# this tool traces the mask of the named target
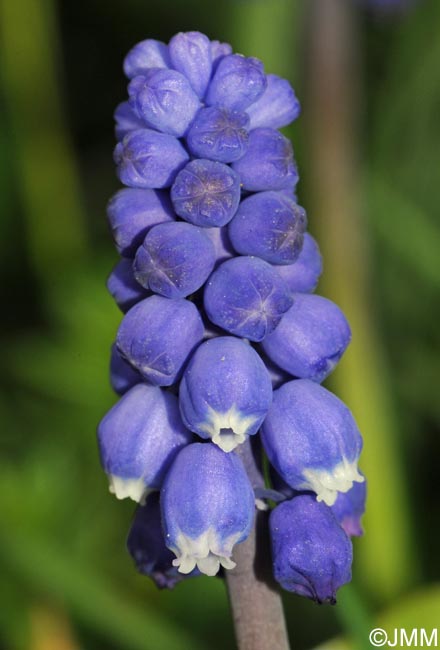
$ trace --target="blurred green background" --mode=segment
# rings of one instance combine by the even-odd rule
[[[300,200],[309,212],[310,231],[318,237],[326,269],[319,290],[338,302],[348,314],[354,333],[351,347],[328,384],[351,406],[366,440],[362,466],[369,479],[369,504],[364,537],[355,541],[354,583],[342,589],[337,607],[321,607],[286,593],[285,606],[292,647],[301,650],[312,648],[369,649],[368,630],[380,624],[387,629],[437,626],[440,619],[440,513],[438,485],[440,400],[438,396],[440,266],[439,262],[440,148],[440,2],[421,0],[408,11],[389,12],[367,9],[354,0],[225,0],[210,3],[199,0],[129,0],[111,3],[100,0],[0,0],[0,222],[2,247],[0,417],[2,451],[0,469],[0,649],[5,650],[217,650],[235,647],[223,582],[205,577],[187,581],[171,592],[159,592],[149,580],[136,574],[124,545],[134,506],[111,498],[99,463],[95,440],[95,425],[114,400],[108,384],[109,349],[121,316],[106,291],[105,279],[117,258],[105,220],[105,202],[118,187],[112,163],[113,108],[126,96],[121,61],[131,45],[149,36],[167,41],[175,32],[196,29],[232,44],[235,50],[262,58],[267,70],[290,78],[302,103],[303,115],[289,131],[301,171]]]

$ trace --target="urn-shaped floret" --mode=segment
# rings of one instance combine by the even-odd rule
[[[345,531],[349,537],[360,536],[364,533],[361,521],[363,515],[365,511],[365,507],[367,494],[367,480],[362,483],[354,483],[352,488],[347,493],[339,493],[337,499],[332,507],[332,511],[337,520]]]
[[[334,504],[339,492],[349,492],[354,482],[363,482],[365,478],[359,473],[357,465],[362,446],[362,440],[357,426],[351,413],[344,403],[333,394],[318,384],[309,380],[295,380],[287,383],[273,393],[273,401],[262,427],[262,438],[265,449],[271,463],[283,479],[295,490],[310,490],[316,493],[318,500],[330,505]]]
[[[331,373],[343,354],[351,339],[351,331],[348,323],[343,313],[335,303],[323,297],[317,295],[293,293],[293,306],[287,311],[277,329],[266,337],[262,344],[263,349],[270,359],[284,370],[295,377],[311,379],[320,383]]]
[[[174,395],[157,387],[142,383],[130,389],[112,408],[104,417],[98,427],[98,440],[102,465],[109,478],[111,492],[120,499],[129,497],[138,502],[143,501],[148,492],[160,488],[165,474],[171,462],[181,448],[191,441],[192,435],[185,427],[180,416],[177,399]]]
[[[133,272],[133,264],[131,260],[123,258],[116,264],[107,280],[107,289],[114,299],[119,308],[125,313],[135,304],[148,296],[150,292],[145,289],[136,279]]]
[[[117,335],[117,347],[122,356],[148,380],[155,385],[168,386],[178,380],[184,365],[192,351],[201,341],[203,337],[204,327],[197,309],[193,303],[183,299],[170,300],[160,296],[154,295],[138,303],[127,312],[119,328]]]
[[[306,232],[303,239],[303,245],[298,257],[294,263],[289,265],[277,266],[276,269],[283,278],[292,293],[306,293],[313,292],[317,285],[320,276],[322,272],[322,259],[317,242],[310,234]]]
[[[270,376],[259,356],[248,343],[232,337],[216,337],[204,342],[196,351],[186,369],[180,385],[179,399],[182,416],[186,426],[203,438],[210,439],[227,453],[245,441],[247,435],[252,435],[257,432],[269,408],[272,398],[272,390]]]
[[[283,588],[321,603],[335,604],[337,589],[351,580],[352,546],[348,537],[336,520],[330,509],[323,503],[318,503],[312,495],[303,494],[282,503],[273,510],[270,517],[270,529],[272,545],[274,576]]]
[[[247,149],[249,117],[245,112],[232,111],[218,107],[208,107],[200,110],[193,121],[187,135],[187,142],[190,152],[195,156],[225,163],[229,163],[241,158]]]
[[[172,588],[179,582],[189,576],[179,573],[177,568],[172,565],[174,554],[166,547],[161,519],[159,492],[148,495],[145,505],[137,507],[130,529],[127,540],[127,548],[139,572],[150,577],[159,588]],[[193,575],[199,574],[195,569]]]
[[[252,527],[254,512],[254,494],[250,483],[240,459],[234,454],[227,454],[211,443],[193,443],[181,451],[173,463],[165,479],[161,493],[161,504],[166,544],[175,553],[176,558],[173,563],[181,573],[187,574],[197,566],[201,572],[211,576],[216,574],[221,566],[228,570],[236,566],[231,557],[234,545],[247,538]]]
[[[255,341],[261,341],[277,327],[283,316],[292,305],[293,300],[284,281],[270,264],[258,258],[244,256],[227,260],[221,264],[210,277],[205,287],[204,298],[204,304],[206,312],[211,322],[231,333]]]
[[[200,99],[204,97],[211,75],[212,63],[211,44],[207,36],[199,32],[192,31],[185,33],[181,32],[172,37],[169,43],[169,51],[172,67],[182,73],[189,81],[193,89]]]
[[[138,43],[129,51],[124,60],[123,67],[125,75],[130,79],[138,75],[142,75],[151,68],[165,68],[170,67],[171,63],[168,51],[168,46],[162,42],[154,39],[147,39]]]
[[[244,110],[259,98],[263,93],[267,85],[263,64],[258,59],[251,57],[247,58],[238,54],[231,54],[221,59],[218,64],[214,75],[209,86],[206,97],[206,104],[209,106],[213,105],[232,110],[240,111]]]
[[[250,128],[254,129],[258,127],[269,127],[278,129],[288,125],[296,119],[300,112],[300,107],[299,102],[289,82],[273,74],[267,74],[267,86],[263,95],[255,102],[246,109],[246,111],[250,117]]]
[[[183,298],[194,292],[202,286],[212,271],[216,258],[214,245],[204,230],[190,224],[182,222],[174,222],[160,224],[152,228],[148,233],[142,245],[137,251],[133,267],[134,275],[139,285],[168,298]]]

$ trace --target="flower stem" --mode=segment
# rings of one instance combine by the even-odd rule
[[[258,511],[253,529],[246,541],[238,545],[234,551],[235,569],[226,572],[226,580],[233,619],[238,650],[290,650],[281,597],[272,577],[271,556],[268,527],[268,512]],[[244,463],[254,487],[265,484],[253,458],[249,440],[237,450]]]

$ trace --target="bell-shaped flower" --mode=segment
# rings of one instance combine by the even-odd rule
[[[161,492],[161,507],[166,543],[176,556],[173,565],[177,567],[180,573],[188,574],[196,567],[203,573],[210,576],[215,575],[221,566],[226,569],[234,568],[235,564],[231,557],[234,546],[247,538],[252,527],[254,515],[254,492],[240,459],[234,454],[226,454],[213,444],[194,443],[182,450],[173,463],[165,479]]]
[[[202,99],[206,91],[211,75],[212,68],[211,47],[211,43],[207,36],[199,32],[193,31],[191,32],[179,33],[172,37],[169,43],[169,51],[172,67],[182,73],[189,81],[193,89],[200,99]]]
[[[347,492],[352,488],[353,482],[363,482],[364,478],[358,471],[358,461],[362,446],[362,439],[352,414],[342,401],[329,391],[318,384],[309,380],[293,380],[281,386],[273,395],[273,401],[261,430],[263,444],[270,461],[277,472],[295,490],[308,490],[316,493],[318,501],[323,501],[330,506],[334,504],[339,492]]]
[[[250,345],[237,338],[220,336],[206,341],[198,347],[185,370],[180,386],[179,400],[182,417],[186,426],[203,438],[210,439],[224,451],[228,452],[245,441],[247,435],[252,435],[257,432],[266,415],[272,400],[272,390],[270,377],[260,357]]]
[[[186,137],[189,150],[195,156],[225,163],[230,163],[242,157],[247,149],[249,117],[245,112],[231,111],[227,109],[214,106],[200,109],[192,123]]]
[[[247,58],[238,54],[231,54],[220,59],[206,95],[206,105],[220,106],[232,110],[240,111],[244,110],[258,99],[263,93],[266,87],[266,78],[263,65],[258,59],[251,57]]]
[[[363,531],[361,519],[365,511],[365,507],[367,494],[367,480],[362,483],[354,483],[352,488],[347,493],[339,493],[337,498],[334,504],[331,508],[334,515],[346,533],[350,537],[363,535]]]
[[[135,304],[149,295],[149,293],[135,278],[133,272],[133,264],[131,260],[123,258],[116,264],[107,280],[107,289],[114,299],[119,308],[125,313]]]
[[[256,257],[238,257],[225,261],[213,272],[205,286],[204,299],[205,309],[210,321],[232,334],[255,341],[261,341],[277,327],[283,316],[292,305],[293,300],[283,280],[272,266],[266,262]]]
[[[126,361],[122,358],[117,349],[114,343],[111,348],[110,369],[110,385],[117,394],[122,395],[135,385],[144,381],[144,379],[137,370],[136,370]]]
[[[288,80],[279,77],[273,74],[267,74],[267,86],[265,92],[256,102],[249,106],[246,110],[250,118],[250,128],[254,129],[258,127],[267,127],[278,129],[287,126],[299,116],[300,110],[300,104]]]
[[[195,225],[205,227],[216,227],[223,226],[231,220],[237,210],[240,199],[240,178],[230,167],[222,163],[204,159],[195,159],[186,165],[179,173],[171,189],[171,199],[177,214],[187,221]]]
[[[138,303],[127,312],[119,328],[117,335],[117,346],[121,355],[151,383],[160,386],[168,386],[177,381],[190,354],[203,338],[204,326],[198,311],[193,303],[183,299],[170,300],[160,296],[154,295]]]
[[[193,571],[191,576],[186,576],[178,571],[172,564],[175,555],[166,547],[161,520],[159,493],[155,492],[148,496],[145,505],[137,507],[130,529],[127,540],[127,548],[134,561],[136,567],[139,572],[150,577],[159,589],[166,588],[171,589],[179,582],[188,577],[199,575],[197,570]]]
[[[277,266],[276,269],[283,278],[292,293],[308,293],[313,292],[317,285],[320,276],[322,272],[322,259],[318,245],[315,240],[310,234],[306,232],[303,239],[303,245],[298,257],[294,263],[289,265]]]
[[[211,41],[211,49],[212,69],[215,70],[219,62],[226,56],[232,54],[232,46],[228,43],[224,43],[217,40],[213,40],[215,41]]]
[[[134,274],[138,284],[168,298],[183,298],[194,292],[202,286],[212,271],[216,258],[214,245],[204,230],[184,222],[172,222],[157,225],[149,231],[142,245],[137,252],[133,266]]]
[[[270,263],[279,265],[292,264],[299,256],[303,243],[303,238],[307,223],[306,213],[300,206],[281,192],[267,191],[253,194],[241,202],[236,214],[228,226],[228,233],[233,247],[241,255],[255,255]]]
[[[119,104],[114,112],[115,128],[115,134],[117,141],[122,140],[129,132],[140,129],[145,128],[144,122],[135,114],[128,101]]]
[[[171,202],[167,193],[160,190],[124,188],[116,193],[109,202],[107,209],[107,215],[112,233],[118,252],[123,256],[132,258],[141,244],[149,228],[163,222],[174,221],[175,215]]]
[[[152,39],[147,39],[138,43],[129,51],[124,60],[123,67],[125,75],[130,79],[136,76],[145,74],[151,68],[168,68],[171,64],[168,51],[168,46],[162,42]]]
[[[250,132],[247,151],[239,160],[233,163],[232,167],[240,176],[243,189],[253,192],[269,190],[279,190],[294,187],[298,181],[298,172],[293,156],[293,149],[290,141],[277,130],[269,128],[257,128]]]
[[[165,188],[171,186],[178,172],[182,168],[189,158],[188,154],[178,139],[168,134],[160,133],[150,129],[141,129],[128,133],[116,146],[114,153],[114,159],[117,166],[117,173],[120,181],[130,187],[153,189]]]
[[[109,478],[110,490],[119,499],[129,497],[138,502],[143,501],[149,492],[160,488],[166,472],[179,450],[192,441],[192,435],[185,427],[180,416],[177,398],[166,390],[141,382],[125,393],[103,418],[98,427],[98,440],[102,465]]]
[[[269,522],[273,556],[274,577],[284,589],[309,598],[318,603],[336,604],[336,590],[351,580],[352,544],[344,531],[337,522],[331,510],[323,503],[318,503],[312,495],[303,494],[277,505],[271,513]]]
[[[143,75],[134,77],[128,86],[129,102],[136,115],[144,121],[146,126],[177,137],[182,137],[185,133],[199,108],[200,103],[187,78],[178,71],[160,68],[152,68]]]
[[[337,364],[349,344],[351,337],[351,330],[343,313],[335,303],[321,296],[309,294],[293,294],[293,305],[287,312],[274,332],[265,338],[262,347],[270,359],[287,372],[296,377],[310,379],[321,383],[331,372]]]

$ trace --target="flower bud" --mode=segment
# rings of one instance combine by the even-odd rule
[[[240,159],[232,164],[232,168],[240,175],[241,182],[244,189],[253,192],[268,190],[279,190],[295,186],[298,181],[298,171],[294,160],[291,142],[278,131],[268,128],[258,128],[250,132],[247,151]]]
[[[208,38],[200,32],[192,31],[193,32],[180,33],[176,34],[169,42],[169,52],[173,68],[183,74],[189,81],[193,89],[201,100],[206,91],[211,75],[212,66],[211,57],[211,44]]]
[[[170,135],[161,133],[148,129],[140,129],[127,134],[122,141],[117,144],[114,153],[114,159],[117,166],[118,177],[123,184],[132,187],[156,189],[168,187],[172,184],[178,172],[188,160],[189,156],[179,140]]]
[[[247,148],[249,117],[245,112],[232,111],[214,106],[201,109],[197,114],[187,134],[187,142],[190,152],[195,156],[225,163],[229,163],[237,160],[243,156]]]
[[[254,493],[240,459],[234,454],[226,454],[213,444],[194,443],[188,446],[179,453],[165,479],[161,493],[161,505],[166,544],[176,555],[173,565],[183,574],[189,573],[197,566],[202,573],[211,576],[215,575],[221,566],[227,569],[234,568],[235,564],[231,558],[233,547],[238,543],[246,539],[252,527],[254,512]]]
[[[267,74],[267,86],[263,95],[254,103],[248,107],[246,111],[250,118],[250,129],[254,129],[260,127],[269,127],[274,129],[278,129],[287,126],[297,118],[300,112],[300,107],[299,102],[289,82],[273,74]]]
[[[132,306],[149,295],[149,292],[137,282],[133,274],[133,265],[131,260],[127,259],[121,259],[114,267],[107,281],[107,289],[114,299],[119,308],[124,312],[128,311]]]
[[[261,431],[263,444],[270,461],[282,478],[295,490],[309,490],[316,493],[318,501],[323,501],[330,506],[334,504],[339,492],[347,492],[352,488],[353,482],[363,482],[364,478],[358,471],[357,465],[362,446],[362,440],[354,418],[345,404],[329,391],[318,384],[308,380],[296,380],[286,383],[273,393],[273,401],[265,420]]]
[[[107,208],[107,215],[118,252],[125,257],[134,257],[136,250],[142,243],[149,228],[159,223],[170,221],[174,221],[174,212],[168,196],[165,192],[158,190],[130,189],[126,188],[117,192],[110,201]]]
[[[133,267],[135,277],[139,285],[168,298],[182,298],[189,295],[201,287],[212,271],[215,261],[215,250],[210,238],[199,228],[184,222],[172,222],[157,225],[149,231],[142,245],[137,251]]]
[[[240,180],[238,175],[227,165],[205,159],[196,159],[187,164],[179,173],[171,189],[171,199],[177,214],[187,221],[195,225],[205,227],[222,226],[229,222],[234,215],[238,207],[240,199]]]
[[[130,106],[129,102],[122,102],[117,107],[114,113],[115,127],[115,134],[117,141],[122,140],[129,132],[146,127],[142,120],[138,118]]]
[[[280,504],[271,512],[269,524],[271,533],[274,577],[284,589],[309,598],[320,604],[325,603],[336,604],[336,590],[351,580],[352,546],[350,540],[337,522],[330,509],[324,503],[319,503],[310,495],[303,494]]]
[[[268,262],[281,265],[294,263],[300,253],[303,242],[303,237],[307,224],[306,212],[292,200],[288,198],[282,193],[270,191],[253,194],[242,201],[234,217],[228,227],[228,233],[233,247],[239,254],[257,256]]]
[[[281,368],[296,377],[312,379],[317,382],[321,382],[329,375],[336,365],[350,342],[351,336],[350,328],[344,315],[337,305],[327,299],[317,295],[307,294],[293,294],[293,305],[285,315],[276,330],[266,338],[262,344],[264,350],[268,357]]]
[[[198,347],[185,370],[180,386],[179,400],[182,417],[186,426],[203,438],[210,439],[224,451],[228,452],[245,441],[247,435],[252,435],[257,432],[266,415],[272,400],[271,380],[262,360],[250,345],[233,337],[217,337],[207,340]]]
[[[136,115],[144,121],[146,126],[177,137],[183,136],[200,106],[200,103],[189,82],[183,74],[175,70],[153,68],[141,76],[137,76],[129,83],[128,90],[130,104]]]
[[[127,540],[127,548],[135,563],[136,567],[139,572],[152,578],[158,588],[172,588],[179,582],[188,577],[178,572],[177,568],[173,566],[172,562],[175,556],[166,546],[161,521],[159,493],[155,492],[148,496],[145,505],[137,507],[130,529]],[[192,575],[198,575],[198,571],[194,571]]]
[[[98,440],[102,465],[109,478],[110,490],[119,500],[128,497],[139,502],[144,500],[149,491],[160,488],[165,474],[179,450],[191,441],[192,435],[184,426],[180,416],[177,399],[174,395],[159,388],[145,383],[140,383],[125,393],[103,418],[98,427]]]
[[[144,74],[151,68],[165,68],[170,67],[171,63],[169,57],[167,45],[159,41],[152,39],[147,39],[135,45],[128,53],[124,60],[123,67],[125,75],[130,79],[136,76]]]
[[[227,43],[223,43],[217,40],[213,40],[215,41],[211,41],[211,51],[212,65],[212,69],[215,70],[219,62],[226,56],[232,54],[232,49],[231,45]]]
[[[204,231],[208,236],[212,242],[214,246],[216,259],[215,264],[216,266],[227,259],[235,256],[235,252],[228,237],[227,227],[214,227],[212,228],[205,228]]]
[[[144,381],[143,377],[126,361],[122,358],[117,349],[115,344],[113,344],[111,349],[110,370],[110,383],[112,388],[117,394],[122,395],[135,385]]]
[[[318,245],[312,236],[307,231],[304,235],[302,248],[296,261],[292,264],[281,266],[277,266],[276,269],[286,283],[292,293],[307,293],[311,292],[316,288],[320,276],[322,272],[322,259]]]
[[[205,286],[204,299],[204,304],[207,315],[212,322],[227,331],[238,336],[247,338],[253,341],[261,341],[276,328],[285,313],[291,307],[293,302],[286,285],[282,279],[271,265],[258,258],[252,257],[236,257],[221,264],[213,273]]]
[[[209,86],[206,97],[206,104],[218,106],[232,110],[240,111],[244,110],[259,98],[263,93],[266,87],[266,79],[263,64],[258,59],[251,57],[247,58],[238,54],[231,54],[220,60]]]
[[[202,340],[204,329],[202,321],[197,309],[193,303],[183,299],[173,300],[154,295],[138,303],[127,312],[119,328],[117,335],[117,346],[120,354],[150,382],[155,385],[168,386],[174,383],[179,377],[186,361],[193,350]]]
[[[365,505],[367,493],[367,482],[365,481],[362,483],[354,483],[352,488],[347,493],[339,493],[337,498],[334,504],[331,508],[334,515],[341,526],[349,537],[358,536],[363,536],[363,531],[361,519],[365,511]]]

